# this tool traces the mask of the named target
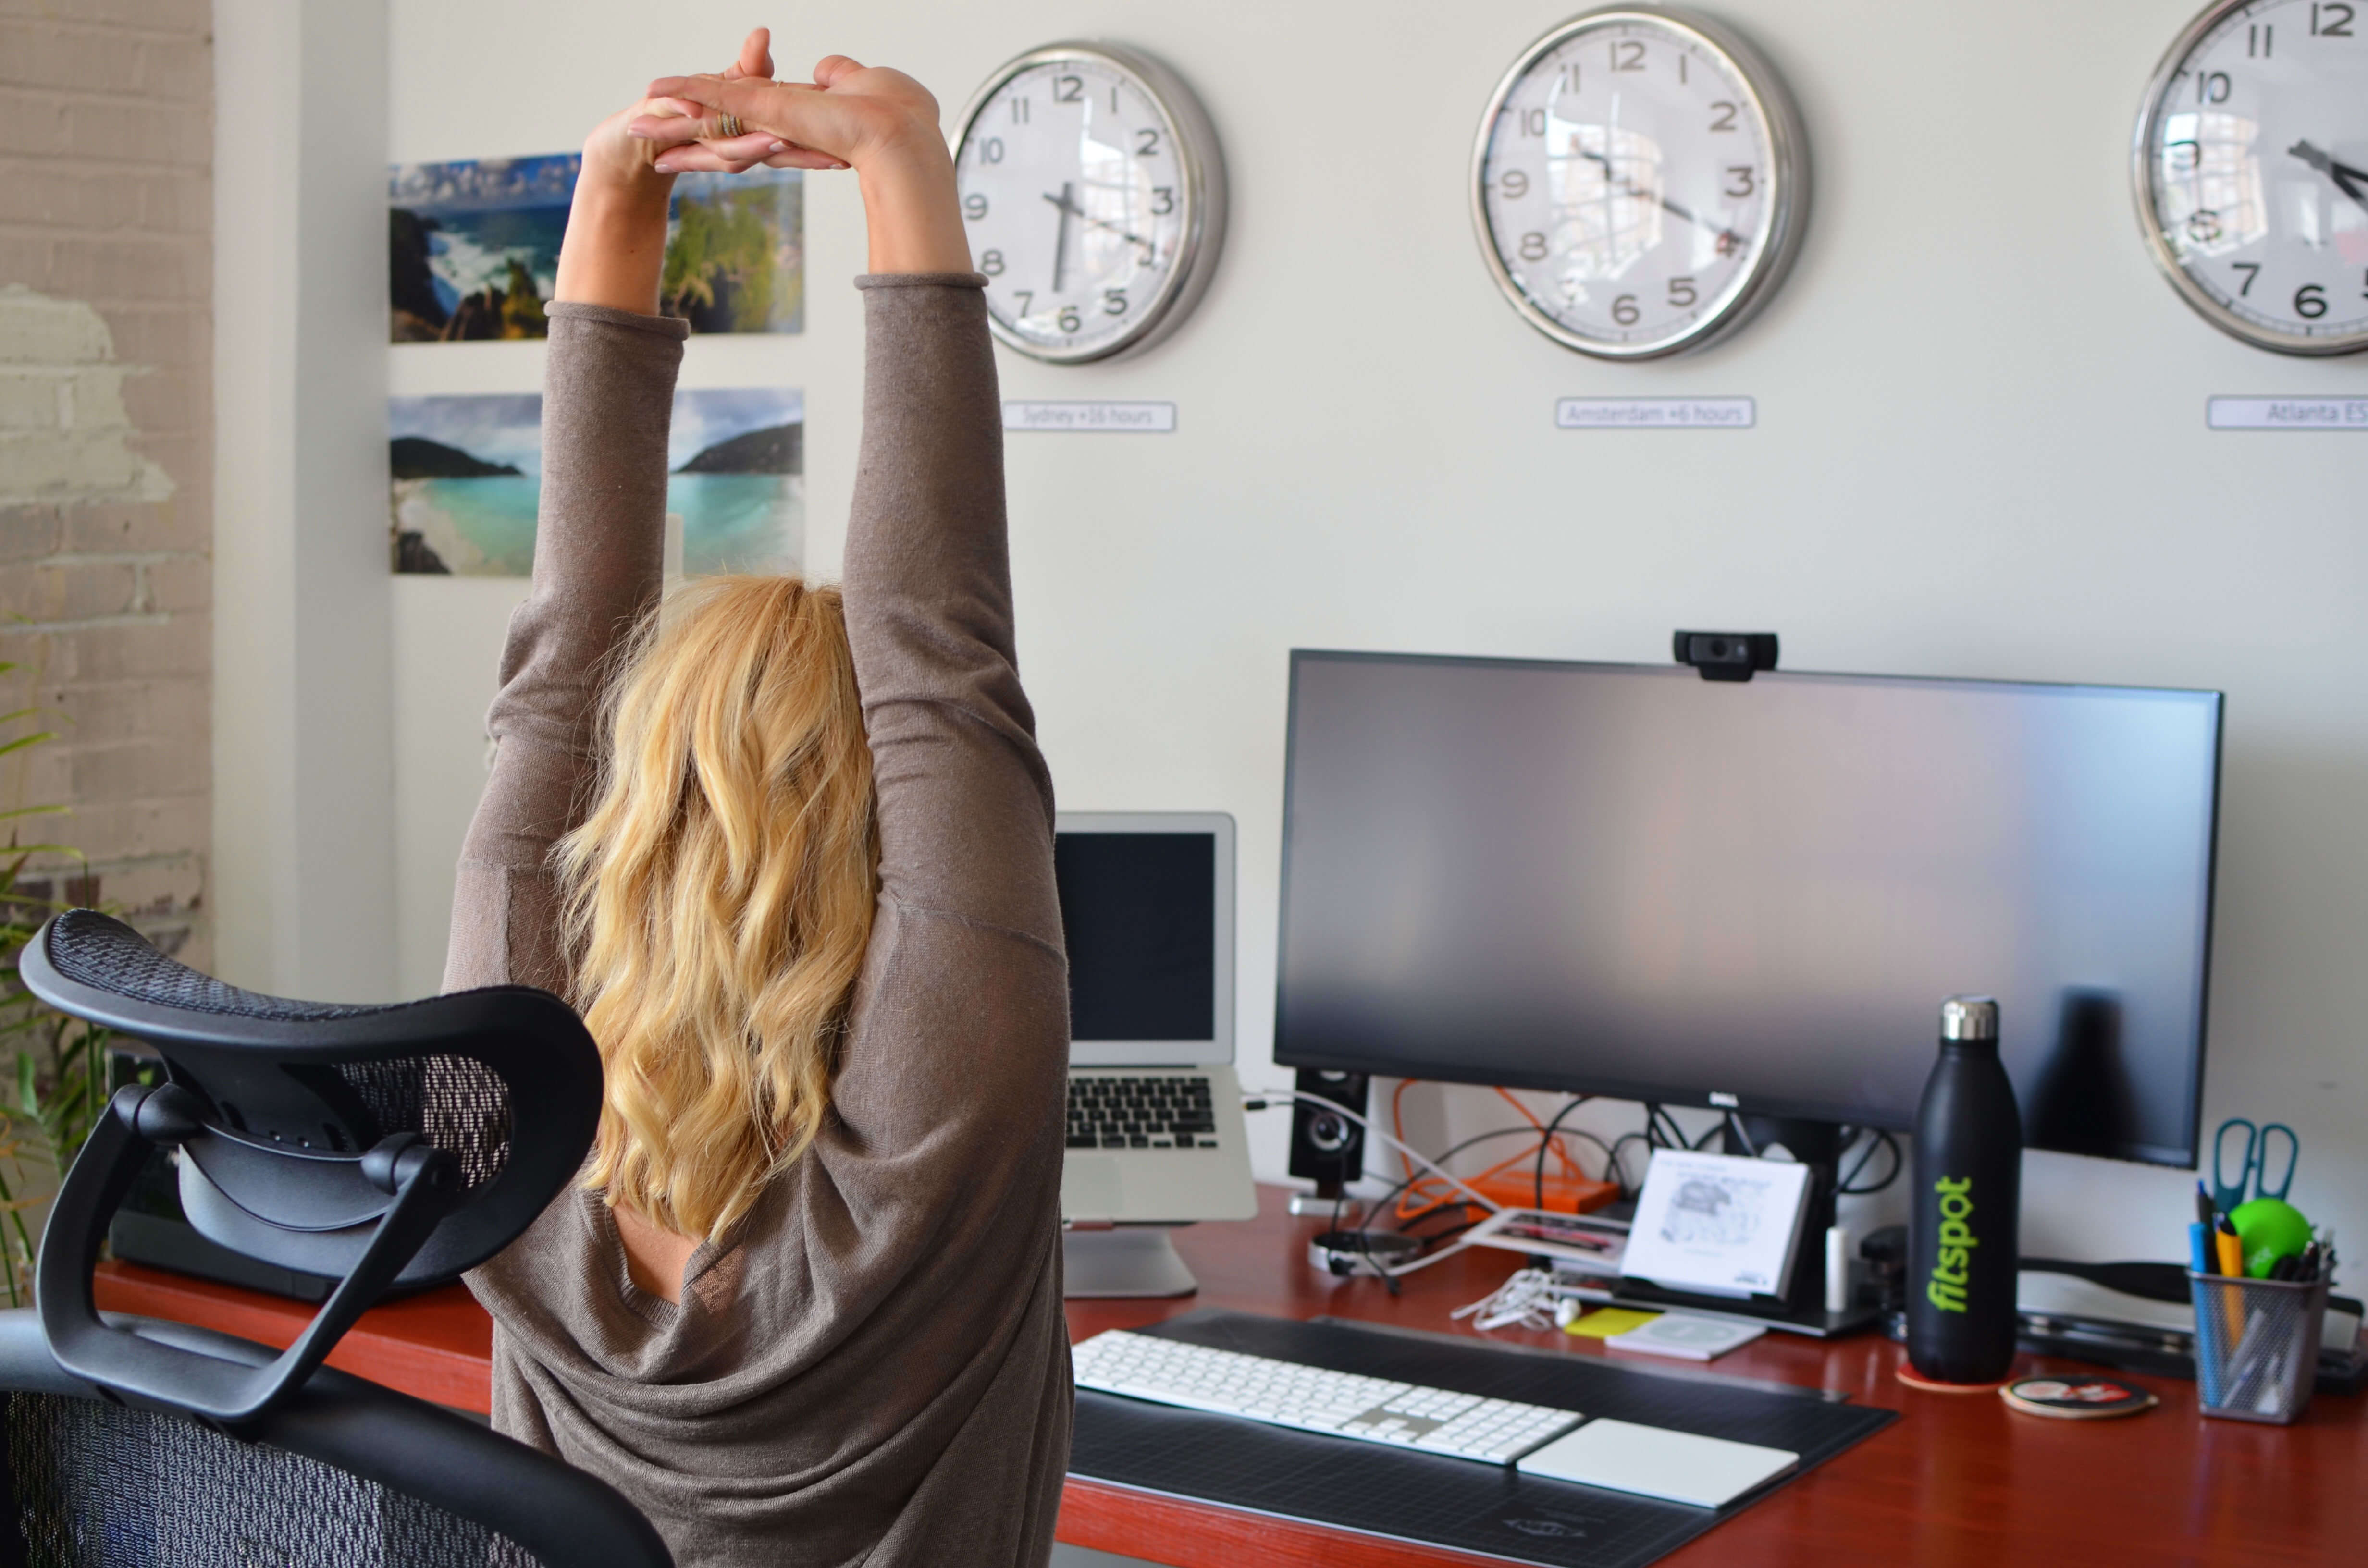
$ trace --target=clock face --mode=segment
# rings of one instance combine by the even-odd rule
[[[1796,247],[1807,178],[1797,119],[1781,85],[1741,40],[1702,18],[1658,7],[1590,13],[1546,35],[1507,74],[1483,122],[1473,167],[1474,214],[1486,256],[1505,292],[1530,323],[1565,346],[1605,358],[1645,358],[1698,348],[1739,325],[1773,290]]]
[[[1205,118],[1180,82],[1146,57],[1107,46],[1055,45],[1003,66],[965,111],[955,150],[958,184],[974,264],[988,278],[990,324],[1002,343],[1041,359],[1065,364],[1104,358],[1146,346],[1176,326],[1206,280],[1223,219],[1223,171]]]
[[[2149,88],[2137,127],[2134,169],[2142,222],[2157,257],[2184,298],[2216,325],[2256,346],[2295,354],[2334,354],[2368,348],[2368,0],[2227,0],[2202,15],[2174,46]]]

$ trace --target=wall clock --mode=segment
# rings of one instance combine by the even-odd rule
[[[1712,20],[1676,7],[1611,8],[1581,15],[1536,40],[1504,76],[1484,115],[1471,166],[1471,200],[1483,254],[1505,296],[1539,332],[1577,351],[1614,359],[1645,359],[1700,348],[1734,332],[1771,297],[1797,250],[1809,193],[1806,152],[1798,115],[1779,76],[1743,39]]]
[[[991,330],[1007,346],[1048,363],[1075,364],[1145,349],[1180,324],[1207,285],[1223,238],[1226,193],[1222,156],[1205,112],[1181,80],[1146,54],[1110,44],[1071,42],[1033,50],[998,67],[963,109],[953,136],[958,183],[974,264],[986,277]]]
[[[2329,355],[2368,349],[2368,0],[2221,0],[2197,17],[2169,48],[2146,91],[2133,139],[2133,182],[2142,226],[2157,261],[2182,298],[2215,326],[2256,347],[2294,354]]]

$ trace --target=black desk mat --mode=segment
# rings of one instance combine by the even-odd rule
[[[1524,1475],[1507,1468],[1310,1433],[1078,1390],[1070,1473],[1113,1484],[1554,1568],[1640,1568],[1756,1501],[1782,1481],[1713,1511]],[[1474,1394],[1520,1400],[1799,1452],[1801,1474],[1889,1424],[1896,1413],[1839,1402],[1814,1390],[1588,1356],[1541,1352],[1326,1319],[1304,1323],[1208,1308],[1139,1332],[1157,1336]]]

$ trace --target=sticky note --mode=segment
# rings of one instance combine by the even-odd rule
[[[1657,1312],[1615,1308],[1602,1308],[1575,1320],[1566,1326],[1565,1333],[1577,1336],[1600,1339],[1627,1332],[1660,1316]]]

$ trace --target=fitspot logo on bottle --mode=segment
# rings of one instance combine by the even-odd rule
[[[1943,1311],[1965,1312],[1972,1249],[1979,1244],[1968,1222],[1975,1207],[1970,1196],[1971,1178],[1939,1178],[1934,1185],[1941,1218],[1939,1252],[1927,1286],[1928,1301]]]

